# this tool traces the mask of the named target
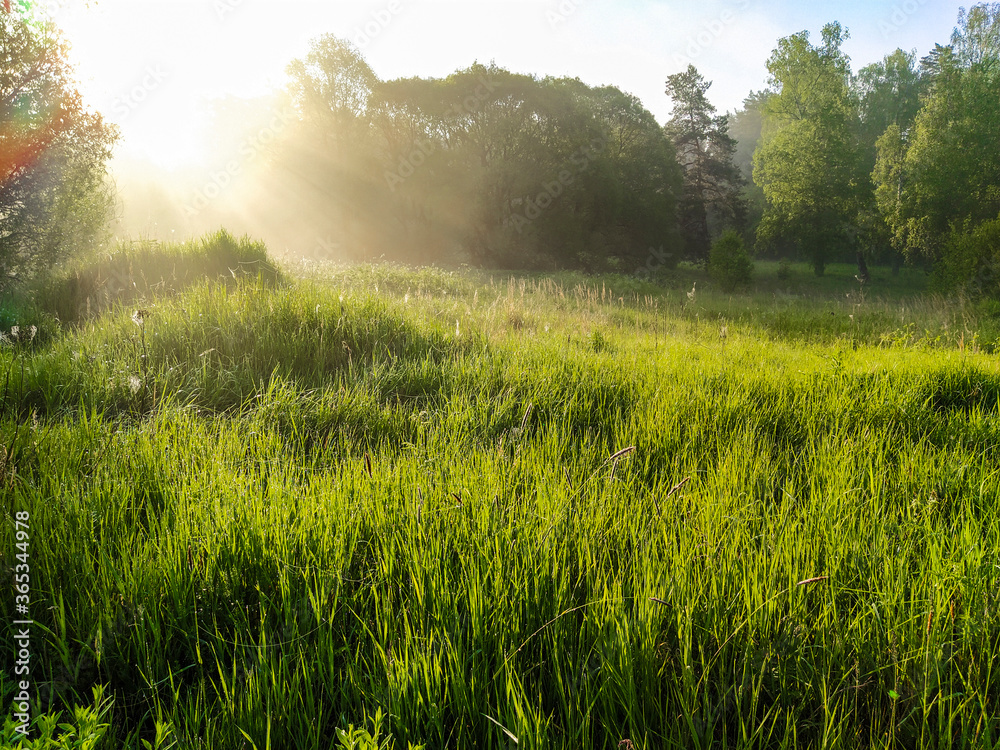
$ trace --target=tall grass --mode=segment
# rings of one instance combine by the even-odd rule
[[[224,229],[188,243],[162,243],[155,241],[122,241],[111,253],[87,259],[44,280],[34,294],[36,305],[68,325],[92,317],[116,304],[146,303],[157,297],[172,295],[206,279],[230,282],[242,277],[260,278],[270,283],[280,281],[280,275],[276,267],[268,258],[265,246],[246,237],[237,239]]]
[[[140,319],[121,306],[37,347],[2,350],[0,368],[11,377],[1,407],[3,513],[31,512],[37,712],[90,704],[94,684],[106,686],[104,747],[315,748],[384,740],[398,747],[554,747],[841,747],[989,747],[1000,741],[997,609],[1000,381],[989,323],[937,300],[782,300],[677,291],[614,278],[509,278],[384,267],[329,271],[284,287],[202,285],[149,305]],[[0,535],[2,562],[12,568],[12,523]],[[0,695],[9,703],[13,684],[3,674]]]

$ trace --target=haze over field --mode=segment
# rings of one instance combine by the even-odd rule
[[[226,224],[239,231],[262,231],[295,254],[323,250],[324,238],[317,231],[307,238],[280,236],[237,210],[245,195],[193,213],[189,209],[199,193],[232,183],[252,183],[263,162],[254,135],[274,119],[262,115],[219,122],[211,116],[212,102],[226,96],[258,101],[259,108],[271,103],[260,100],[287,84],[286,65],[307,53],[310,39],[327,32],[354,42],[381,80],[413,76],[441,78],[478,61],[537,76],[578,77],[592,86],[611,84],[637,96],[662,125],[670,118],[671,102],[664,94],[664,79],[693,63],[712,85],[709,96],[719,111],[737,111],[750,91],[766,87],[766,62],[776,39],[807,29],[817,38],[822,25],[836,18],[851,32],[844,46],[856,71],[898,47],[923,55],[951,32],[961,2],[764,2],[729,0],[694,3],[573,0],[458,2],[420,0],[338,3],[250,0],[104,0],[95,4],[64,2],[55,13],[72,45],[86,99],[121,127],[122,138],[111,167],[123,194],[122,232],[170,239]],[[219,159],[219,145],[227,141],[240,160],[233,174],[225,175],[228,159]],[[164,202],[181,213],[164,210]]]

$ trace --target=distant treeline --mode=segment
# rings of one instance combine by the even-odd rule
[[[329,245],[358,248],[410,260],[466,260],[478,264],[521,269],[571,267],[593,270],[616,269],[631,272],[646,262],[650,247],[681,247],[677,215],[682,176],[674,148],[655,119],[636,98],[613,87],[593,88],[573,79],[539,79],[477,64],[443,79],[408,79],[380,82],[351,44],[329,36],[318,39],[306,59],[291,64],[293,102],[301,118],[273,155],[276,179],[282,193],[302,196],[287,218],[315,227]]]
[[[478,63],[442,79],[379,80],[355,45],[327,34],[316,39],[305,57],[289,64],[290,84],[265,114],[258,103],[230,98],[214,105],[218,131],[250,133],[235,149],[212,148],[213,165],[193,177],[201,186],[172,197],[166,180],[146,173],[141,191],[125,185],[129,200],[155,232],[187,234],[226,224],[264,236],[277,251],[348,258],[460,263],[515,269],[564,269],[654,273],[684,260],[706,263],[712,246],[726,230],[736,230],[759,255],[810,260],[819,274],[830,260],[856,259],[863,280],[869,262],[916,263],[933,270],[940,288],[996,296],[1000,278],[1000,3],[983,3],[961,11],[948,45],[937,45],[925,57],[899,49],[854,74],[842,47],[849,32],[836,22],[825,26],[816,45],[804,31],[779,40],[768,61],[769,85],[749,95],[740,111],[719,117],[707,96],[710,85],[693,66],[666,79],[665,93],[674,103],[670,120],[662,126],[637,98],[613,86],[593,87],[571,78],[540,78]],[[0,17],[0,37],[10,58],[0,65],[0,111],[3,189],[0,193],[0,287],[29,277],[97,240],[111,206],[104,170],[116,132],[80,106],[59,34],[19,12]]]
[[[263,212],[287,212],[276,219],[314,227],[324,246],[421,261],[450,260],[521,269],[563,267],[627,272],[707,259],[711,242],[727,229],[738,229],[761,254],[812,260],[818,274],[830,260],[857,259],[862,278],[868,262],[901,263],[905,259],[934,268],[941,285],[993,293],[1000,269],[1000,4],[991,2],[962,11],[948,46],[937,45],[925,58],[899,49],[854,74],[841,47],[849,32],[833,22],[815,45],[806,31],[779,40],[768,62],[769,88],[749,95],[742,110],[720,118],[706,96],[709,85],[693,66],[667,79],[666,93],[673,101],[672,119],[662,127],[636,98],[612,86],[594,88],[574,79],[537,78],[477,64],[443,79],[380,80],[351,43],[327,35],[316,40],[307,56],[290,64],[293,122],[271,153],[268,193],[296,197],[260,205]]]

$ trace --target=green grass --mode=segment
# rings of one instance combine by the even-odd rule
[[[68,267],[44,282],[33,294],[36,305],[65,324],[72,324],[101,313],[114,304],[132,304],[151,297],[177,294],[205,278],[231,283],[241,277],[259,277],[270,283],[280,282],[280,274],[268,258],[265,246],[246,237],[236,239],[224,229],[195,241],[174,244],[151,241],[122,242],[110,253],[87,259]]]
[[[890,290],[847,298],[832,274],[825,289],[794,285],[780,293],[759,266],[756,287],[744,296],[715,293],[688,268],[667,289],[624,277],[540,276],[525,278],[383,266],[296,269],[300,280],[276,287],[256,281],[198,285],[169,297],[145,298],[142,319],[117,306],[51,338],[2,349],[0,561],[13,571],[14,512],[30,512],[34,713],[41,716],[83,705],[76,722],[103,747],[257,748],[428,747],[534,748],[633,747],[992,747],[1000,741],[999,598],[1000,398],[996,319],[964,305]],[[3,673],[0,695],[9,706],[14,683]]]

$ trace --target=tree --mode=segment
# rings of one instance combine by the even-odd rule
[[[688,256],[699,262],[707,262],[710,245],[710,216],[713,211],[722,223],[730,225],[741,223],[745,213],[740,196],[743,179],[733,160],[737,142],[728,134],[728,116],[713,116],[717,109],[707,100],[706,93],[711,84],[702,77],[694,66],[690,64],[685,72],[668,76],[665,93],[673,99],[673,112],[665,130],[674,144],[684,177],[684,189],[680,209],[680,221]]]
[[[988,74],[995,74],[1000,66],[1000,3],[980,3],[971,7],[967,12],[964,8],[960,8],[957,25],[952,35],[951,44],[960,66],[965,69],[976,70]]]
[[[291,79],[291,94],[299,110],[309,121],[330,132],[330,125],[334,123],[341,129],[368,115],[372,92],[378,83],[378,78],[354,45],[331,34],[326,34],[313,41],[307,56],[288,65],[287,71]]]
[[[733,162],[740,172],[745,184],[742,193],[742,199],[746,209],[746,234],[748,239],[753,238],[764,213],[766,202],[762,189],[753,180],[753,155],[761,141],[764,119],[763,110],[768,98],[774,93],[766,89],[758,92],[751,91],[744,100],[742,109],[728,114],[729,134],[736,142]]]
[[[71,255],[89,248],[105,228],[113,203],[104,168],[117,135],[116,128],[105,123],[100,115],[87,110],[74,84],[68,58],[68,47],[53,25],[33,19],[29,6],[0,13],[0,286],[27,279]]]
[[[854,90],[859,106],[859,133],[863,173],[873,176],[862,194],[856,221],[859,232],[859,268],[864,265],[865,256],[872,258],[888,255],[892,262],[894,271],[898,271],[903,255],[892,248],[890,227],[880,209],[875,172],[885,175],[885,169],[894,170],[893,161],[884,159],[877,165],[880,142],[885,149],[908,133],[916,117],[927,80],[921,76],[914,53],[897,49],[881,61],[862,68],[854,81]],[[887,150],[884,157],[894,152]]]
[[[924,67],[930,75],[930,90],[910,130],[889,129],[879,142],[874,178],[879,208],[891,228],[894,245],[909,256],[939,263],[950,248],[970,246],[954,240],[953,234],[973,233],[976,227],[1000,216],[1000,80],[1000,3],[978,5],[961,14],[950,46],[935,48]],[[964,262],[952,268],[970,267]]]
[[[350,248],[363,248],[398,259],[474,263],[505,268],[567,268],[632,270],[646,263],[654,246],[677,257],[679,241],[675,216],[681,175],[673,148],[655,119],[636,98],[611,87],[592,88],[578,80],[515,74],[494,65],[475,64],[441,79],[407,78],[380,82],[351,44],[327,36],[316,42],[305,59],[291,64],[292,94],[301,119],[284,132],[275,162],[280,193],[294,196],[297,221],[320,225],[327,246],[338,245],[356,257],[366,255]]]
[[[905,131],[913,124],[920,107],[920,98],[925,89],[916,61],[916,54],[898,49],[880,61],[862,68],[854,81],[854,88],[858,100],[861,137],[865,161],[873,166],[875,158],[875,143],[890,125],[895,124]]]
[[[729,292],[748,285],[752,281],[753,271],[753,264],[745,248],[742,237],[734,230],[728,230],[712,245],[708,267],[711,278],[725,291]]]
[[[359,260],[370,256],[378,246],[391,245],[381,224],[389,213],[383,183],[379,178],[376,122],[379,110],[376,92],[380,82],[358,49],[348,41],[327,34],[313,40],[306,57],[292,61],[287,67],[290,82],[288,92],[297,117],[283,130],[280,144],[274,148],[275,175],[265,211],[274,216],[273,224],[300,225],[313,229],[311,240],[314,244],[317,231],[322,245],[348,249],[351,259]],[[295,201],[273,202],[273,193],[296,197]]]
[[[857,136],[857,104],[850,91],[850,61],[840,48],[849,33],[836,22],[823,28],[821,46],[810,45],[806,31],[781,39],[767,63],[771,85],[777,93],[766,102],[763,141],[754,158],[754,181],[761,185],[768,203],[758,233],[759,244],[789,239],[810,253],[816,274],[821,276],[827,262],[836,250],[854,245],[853,221],[857,213],[859,189],[864,179]]]

